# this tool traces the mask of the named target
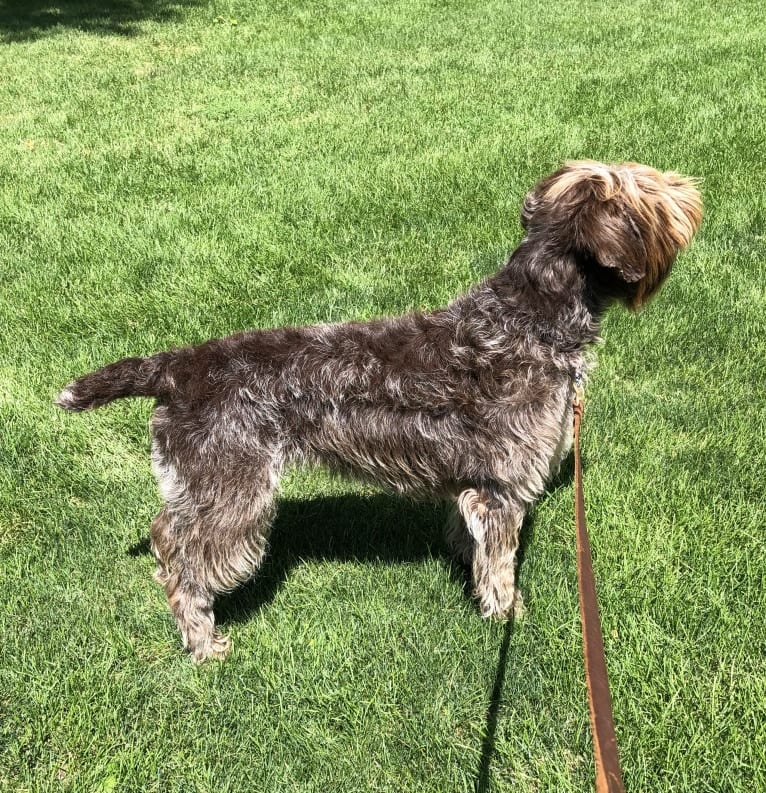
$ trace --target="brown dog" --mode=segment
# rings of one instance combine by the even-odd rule
[[[574,383],[586,365],[586,349],[597,339],[600,317],[614,300],[637,310],[660,288],[679,250],[688,245],[702,220],[701,196],[690,179],[636,164],[609,165],[573,161],[542,181],[525,197],[520,218],[527,234],[501,270],[441,310],[367,322],[249,331],[195,346],[117,362],[78,379],[59,394],[58,405],[69,410],[91,409],[123,396],[155,397],[152,464],[165,504],[151,525],[151,545],[158,564],[156,579],[163,585],[187,647],[196,660],[225,655],[230,641],[214,630],[214,595],[233,589],[256,572],[265,553],[279,477],[287,464],[309,461],[414,497],[453,499],[459,516],[448,532],[453,547],[471,567],[482,614],[506,617],[521,603],[515,584],[515,558],[523,516],[570,448]]]

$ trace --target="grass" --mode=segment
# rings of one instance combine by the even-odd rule
[[[511,627],[482,622],[447,558],[440,534],[443,512],[306,471],[286,480],[271,553],[260,578],[219,606],[236,648],[226,663],[195,667],[183,656],[160,591],[152,582],[146,532],[158,502],[148,463],[148,403],[135,401],[76,418],[53,410],[51,398],[74,375],[116,358],[225,334],[244,327],[357,318],[439,305],[495,267],[521,237],[516,215],[524,190],[566,158],[632,159],[701,176],[707,212],[702,231],[654,304],[643,315],[609,314],[585,423],[585,481],[618,735],[628,791],[750,791],[766,789],[765,465],[766,190],[763,185],[766,31],[760,3],[456,2],[182,2],[9,2],[0,6],[0,790],[133,791],[584,791],[592,784],[592,763],[580,652],[569,479],[555,483],[527,526],[521,577],[529,616]]]

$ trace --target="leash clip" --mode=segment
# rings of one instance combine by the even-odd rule
[[[574,396],[573,403],[575,408],[582,412],[585,402],[585,397],[584,380],[582,367],[578,367],[575,373],[573,382],[574,388]]]

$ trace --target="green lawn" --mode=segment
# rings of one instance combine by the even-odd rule
[[[632,159],[702,177],[707,219],[659,298],[638,318],[616,311],[608,315],[584,428],[585,485],[621,757],[628,791],[766,791],[766,396],[766,68],[766,20],[761,2],[426,1],[86,0],[0,0],[0,791],[418,791],[587,791],[594,778],[580,648],[569,476],[555,482],[527,525],[520,577],[529,613],[512,627],[481,620],[443,546],[441,508],[410,503],[311,471],[294,472],[285,482],[271,553],[258,580],[220,604],[219,617],[235,643],[227,661],[195,667],[183,653],[162,592],[152,581],[147,527],[159,504],[148,459],[148,401],[126,402],[76,417],[53,409],[52,398],[72,377],[111,360],[258,326],[360,318],[440,305],[497,266],[519,239],[518,209],[525,190],[567,158]]]

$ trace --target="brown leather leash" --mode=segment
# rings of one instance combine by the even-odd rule
[[[575,387],[574,410],[575,520],[577,543],[577,564],[583,648],[596,771],[596,793],[623,793],[624,789],[618,755],[601,627],[585,513],[580,450],[580,428],[584,407],[584,396],[581,383],[577,382]]]

